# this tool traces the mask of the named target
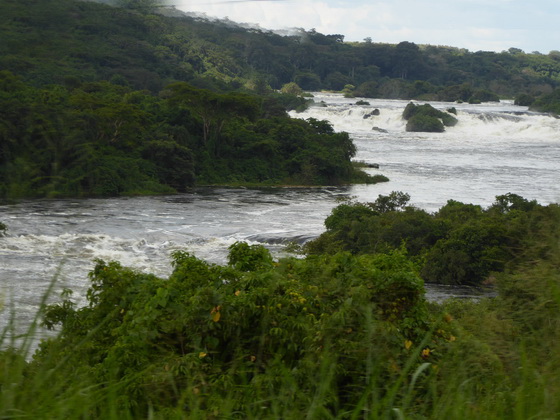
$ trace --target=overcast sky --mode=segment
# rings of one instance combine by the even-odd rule
[[[464,48],[474,51],[502,51],[514,47],[529,52],[537,51],[546,54],[552,50],[560,50],[560,0],[357,0],[351,1],[329,0],[263,0],[247,1],[199,0],[171,0],[177,8],[185,11],[205,13],[209,17],[227,18],[236,22],[257,24],[264,29],[303,28],[307,30],[314,28],[322,34],[344,34],[346,41],[360,41],[369,36],[374,42],[393,43],[408,41],[420,44],[443,45]]]

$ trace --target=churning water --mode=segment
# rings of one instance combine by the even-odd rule
[[[57,291],[67,288],[74,289],[76,299],[80,301],[88,285],[87,275],[96,259],[115,260],[139,270],[165,276],[171,272],[170,255],[174,250],[186,250],[211,262],[221,263],[225,261],[228,246],[238,240],[264,244],[277,254],[282,254],[282,244],[289,241],[303,242],[323,232],[323,221],[341,198],[353,197],[362,201],[373,201],[379,195],[401,190],[410,194],[414,205],[433,212],[449,199],[490,206],[496,195],[512,192],[544,204],[560,201],[560,120],[507,103],[475,105],[431,103],[442,110],[455,105],[459,124],[439,134],[407,133],[401,115],[407,101],[369,100],[371,105],[355,106],[356,99],[347,99],[335,94],[316,94],[316,102],[324,101],[327,107],[317,106],[293,117],[327,119],[337,130],[350,132],[358,149],[356,159],[380,166],[367,171],[387,175],[391,182],[367,186],[309,188],[243,189],[200,189],[193,193],[170,196],[104,199],[35,200],[0,206],[0,220],[9,226],[9,236],[0,239],[0,305],[5,309],[0,314],[0,329],[8,322],[10,303],[13,307],[17,324],[23,328],[30,322],[51,279],[57,277]],[[428,288],[430,298],[439,299],[456,292],[441,288]],[[363,117],[379,108],[379,115]]]
[[[357,99],[347,99],[335,94],[319,94],[314,100],[327,102],[328,107],[314,107],[299,116],[305,118],[327,119],[332,122],[336,130],[350,132],[358,148],[357,160],[381,165],[377,172],[388,176],[391,182],[373,187],[354,187],[353,192],[359,199],[370,200],[379,194],[387,194],[392,191],[403,191],[410,194],[415,205],[433,211],[445,204],[448,199],[489,206],[497,195],[513,192],[529,199],[537,199],[542,205],[560,201],[560,120],[551,116],[527,111],[526,107],[515,106],[510,102],[477,105],[430,102],[434,107],[444,110],[455,106],[459,123],[443,133],[406,133],[402,113],[407,102],[395,100],[368,100],[372,105],[362,106],[353,105]],[[363,118],[376,109],[380,115]]]

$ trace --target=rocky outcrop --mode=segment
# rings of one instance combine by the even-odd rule
[[[372,111],[368,113],[366,113],[363,117],[363,119],[368,119],[372,117],[372,116],[376,116],[380,115],[380,110],[376,108]]]

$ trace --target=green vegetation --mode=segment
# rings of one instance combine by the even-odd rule
[[[22,77],[36,86],[49,84],[70,85],[79,82],[110,80],[130,84],[133,89],[158,92],[173,81],[186,81],[198,87],[225,89],[250,85],[254,88],[281,89],[285,84],[295,83],[305,90],[327,89],[341,91],[347,85],[356,86],[353,95],[405,99],[467,101],[471,98],[483,101],[526,94],[536,97],[550,93],[560,85],[560,55],[556,50],[546,55],[537,53],[528,54],[516,49],[499,53],[415,44],[407,41],[395,45],[372,42],[346,43],[341,34],[325,35],[317,32],[300,30],[287,37],[258,29],[245,29],[228,22],[213,22],[188,17],[165,7],[152,7],[152,0],[111,2],[126,8],[119,8],[93,2],[69,0],[30,0],[26,1],[6,0],[0,4],[0,15],[4,17],[0,32],[0,67]],[[131,2],[142,7],[130,7]],[[157,2],[162,6],[170,2]]]
[[[198,88],[183,82],[171,84],[157,96],[109,82],[87,82],[68,88],[56,85],[40,88],[31,86],[9,72],[3,70],[0,74],[0,197],[11,198],[30,196],[103,196],[184,191],[196,184],[228,183],[249,184],[337,184],[350,182],[360,176],[350,163],[356,149],[347,133],[335,133],[328,123],[314,120],[308,121],[289,119],[278,96],[263,96],[239,92],[220,93]],[[366,182],[375,182],[363,174],[361,179]]]
[[[406,131],[411,132],[442,132],[446,129],[443,127],[451,127],[457,124],[458,120],[447,112],[439,111],[429,104],[419,105],[410,102],[405,108],[403,112],[403,118],[407,120]]]
[[[410,198],[407,194],[395,192],[387,196],[380,196],[375,203],[352,203],[342,204],[335,208],[325,222],[326,232],[306,245],[306,252],[310,254],[334,253],[346,251],[356,255],[384,253],[404,247],[410,257],[418,263],[421,275],[425,281],[433,283],[479,285],[491,281],[492,276],[511,268],[527,257],[527,253],[545,234],[544,230],[560,216],[560,208],[556,205],[542,206],[533,201],[528,201],[514,194],[508,194],[496,197],[496,202],[487,209],[451,200],[434,215],[407,205]]]
[[[542,112],[549,112],[560,116],[560,89],[558,89],[553,92],[542,96],[532,102],[529,103],[531,109]]]
[[[433,215],[408,205],[409,195],[395,192],[372,203],[344,203],[325,220],[326,233],[305,246],[306,257],[275,260],[264,247],[238,243],[231,247],[227,266],[211,265],[181,250],[173,255],[173,273],[165,279],[99,260],[91,274],[86,306],[78,307],[67,289],[59,303],[47,306],[48,292],[28,333],[19,336],[13,320],[0,332],[0,418],[204,419],[511,418],[556,418],[560,410],[560,276],[560,206],[538,204],[513,194],[499,196],[490,208],[450,201]],[[328,122],[291,120],[285,110],[305,108],[302,90],[331,89],[353,96],[477,102],[508,96],[539,111],[559,113],[560,54],[526,54],[516,49],[497,54],[413,44],[344,43],[344,36],[302,31],[289,37],[181,16],[168,18],[154,12],[171,13],[152,0],[103,0],[118,6],[75,0],[3,0],[0,5],[0,198],[111,195],[185,191],[196,183],[267,184],[313,184],[383,181],[382,175],[372,180],[350,164],[356,150],[347,133],[335,133]],[[477,302],[454,300],[439,304],[425,301],[423,280],[452,284],[493,284],[498,295]],[[440,129],[454,122],[453,116],[410,104],[405,114],[415,129]],[[60,333],[43,342],[32,358],[28,351],[39,319]],[[7,227],[0,222],[0,237]]]
[[[77,307],[66,290],[60,303],[44,307],[44,322],[49,329],[59,325],[60,335],[43,342],[31,361],[25,357],[29,342],[17,346],[10,325],[2,332],[0,359],[0,416],[44,418],[260,418],[426,418],[430,419],[467,418],[555,418],[560,409],[560,401],[555,397],[559,385],[560,263],[558,206],[541,206],[512,195],[499,198],[490,209],[453,202],[441,209],[433,226],[488,223],[489,212],[500,218],[504,231],[513,223],[529,222],[536,231],[515,263],[495,277],[497,296],[476,301],[452,300],[442,303],[427,303],[415,260],[408,257],[406,245],[383,253],[354,255],[349,252],[274,260],[264,247],[238,242],[231,247],[227,266],[212,265],[180,250],[173,255],[173,273],[166,279],[139,273],[114,262],[96,261],[85,307]],[[367,216],[372,209],[381,215],[405,215],[411,212],[406,194],[396,193],[373,204],[340,207],[335,211]],[[344,222],[333,214],[326,223],[330,225]]]
[[[0,198],[141,194],[183,191],[197,184],[268,185],[291,184],[333,184],[375,181],[351,168],[353,148],[345,133],[334,133],[316,124],[288,120],[285,110],[302,110],[308,105],[302,91],[326,88],[343,91],[348,96],[436,99],[450,101],[490,101],[502,96],[515,96],[539,110],[558,113],[559,54],[526,54],[517,50],[498,54],[416,45],[408,41],[395,45],[371,43],[344,43],[343,35],[324,35],[312,30],[285,36],[192,18],[149,0],[92,2],[71,0],[7,0],[0,3],[0,39]],[[437,116],[423,111],[409,119],[409,130],[440,131],[455,120],[447,113]]]
[[[7,227],[4,223],[0,222],[0,237],[5,236],[5,235],[7,231]]]

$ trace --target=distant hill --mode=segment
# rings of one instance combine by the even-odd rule
[[[311,29],[285,36],[258,29],[244,28],[231,22],[212,22],[167,8],[135,7],[140,0],[130,0],[133,7],[117,7],[96,2],[69,0],[2,0],[0,6],[0,198],[44,197],[170,193],[203,184],[254,185],[330,185],[354,182],[380,182],[387,178],[371,179],[350,163],[357,150],[347,133],[335,133],[327,122],[290,119],[285,111],[306,106],[301,90],[339,90],[350,96],[477,102],[515,96],[517,103],[549,112],[559,112],[560,54],[538,55],[512,50],[498,54],[412,44],[346,43],[342,34],[323,35]]]
[[[188,81],[197,86],[218,89],[235,89],[245,85],[253,86],[259,80],[276,89],[289,82],[295,82],[306,90],[326,89],[339,90],[351,84],[357,95],[374,97],[401,98],[467,99],[454,96],[459,86],[468,87],[471,95],[478,90],[487,90],[503,97],[514,97],[523,93],[535,96],[551,92],[560,85],[560,53],[552,52],[548,55],[528,54],[514,48],[502,53],[469,51],[458,48],[417,45],[411,42],[402,42],[397,45],[370,42],[346,43],[342,34],[324,35],[313,30],[297,32],[289,36],[282,36],[269,31],[242,28],[229,22],[214,22],[187,16],[179,11],[167,8],[143,9],[113,7],[100,3],[71,0],[5,0],[0,3],[0,30],[0,68],[9,70],[36,85],[54,83],[66,85],[86,81],[111,80],[156,93],[172,81]],[[161,14],[175,14],[179,17],[167,17]]]

